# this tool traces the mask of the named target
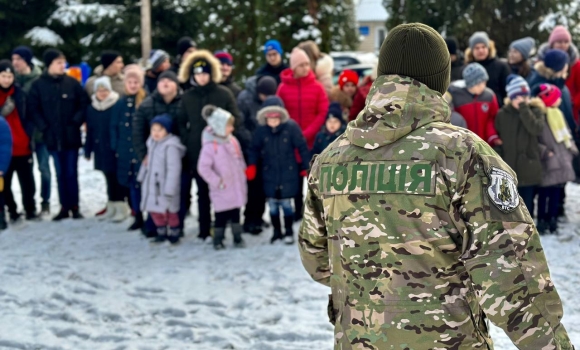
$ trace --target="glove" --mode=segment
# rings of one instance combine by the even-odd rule
[[[3,106],[0,107],[0,115],[6,117],[15,109],[15,104],[13,99],[11,98],[13,97],[8,97],[5,102]]]
[[[248,166],[245,172],[246,172],[246,176],[249,181],[253,181],[255,179],[257,170],[255,165],[252,165]]]
[[[308,175],[307,170],[303,170],[300,172],[300,176],[303,177],[307,177]]]

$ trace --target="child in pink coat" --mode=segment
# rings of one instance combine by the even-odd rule
[[[225,248],[224,243],[226,224],[230,221],[234,240],[235,247],[245,247],[242,237],[243,228],[240,224],[240,209],[247,203],[247,185],[245,172],[246,166],[239,142],[232,134],[234,127],[234,118],[228,111],[209,105],[202,110],[202,114],[208,125],[204,130],[202,136],[202,148],[197,167],[199,175],[207,182],[210,192],[210,197],[215,213],[214,236],[214,249],[219,250]]]

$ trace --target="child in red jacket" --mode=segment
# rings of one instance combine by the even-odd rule
[[[453,98],[453,103],[457,112],[462,115],[467,124],[467,128],[476,134],[492,146],[500,146],[502,142],[495,129],[495,118],[499,110],[499,106],[496,96],[492,90],[486,87],[486,84],[489,79],[488,75],[484,67],[477,63],[471,63],[463,70],[463,77],[465,81],[465,88],[451,87],[449,91]]]

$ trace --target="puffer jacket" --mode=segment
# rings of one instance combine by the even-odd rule
[[[217,137],[213,133],[211,127],[207,126],[203,131],[202,140],[203,145],[197,166],[198,173],[209,186],[210,198],[214,209],[217,213],[239,208],[241,208],[247,203],[247,182],[245,174],[246,166],[239,142],[233,135],[226,138]]]
[[[130,187],[130,180],[136,178],[139,171],[141,162],[137,155],[132,139],[133,131],[133,124],[134,116],[136,112],[135,102],[137,96],[133,95],[131,96],[125,96],[120,99],[113,108],[110,126],[111,144],[111,148],[115,153],[117,169],[117,177],[120,184],[126,187]]]
[[[0,116],[0,172],[5,175],[6,174],[10,164],[12,156],[12,147],[13,141],[10,127],[8,123],[4,117]]]
[[[93,94],[92,103],[88,108],[86,126],[87,130],[85,143],[84,147],[85,157],[90,157],[94,152],[94,163],[95,169],[107,173],[112,172],[116,172],[116,159],[115,152],[111,147],[111,122],[114,110],[114,106],[119,99],[119,95],[113,90],[106,99],[99,102]]]
[[[256,130],[254,135],[248,163],[256,166],[261,165],[260,171],[263,177],[263,186],[266,197],[280,199],[293,198],[299,190],[300,171],[308,169],[310,155],[303,135],[298,125],[290,117],[284,108],[273,106],[261,109],[258,115],[259,126]],[[280,125],[274,129],[266,125],[265,114],[271,111],[280,112],[282,116]],[[303,162],[298,163],[295,153],[297,152]]]
[[[491,145],[493,145],[497,142],[498,136],[495,127],[495,119],[499,109],[497,99],[495,95],[491,89],[486,88],[481,95],[475,96],[470,93],[467,88],[459,88],[452,85],[449,89],[450,94],[452,95],[454,108],[465,119],[468,129],[476,134]]]
[[[180,208],[180,198],[182,167],[182,159],[185,153],[185,148],[181,143],[177,136],[170,134],[163,139],[157,142],[150,137],[147,141],[148,157],[148,161],[146,166],[141,166],[137,179],[141,184],[142,193],[141,208],[144,211],[156,213],[177,213]]]
[[[179,129],[175,121],[177,117],[182,97],[181,91],[168,105],[164,100],[160,93],[155,90],[152,94],[145,98],[135,114],[133,122],[132,141],[137,155],[140,161],[144,159],[147,153],[146,146],[146,141],[150,134],[150,122],[157,116],[163,114],[167,114],[171,116],[174,121],[172,133],[178,135],[179,135]]]
[[[258,76],[253,76],[248,79],[245,84],[245,89],[237,96],[237,104],[242,117],[244,126],[252,134],[258,125],[257,118],[257,112],[261,109],[262,103],[256,90],[258,78]]]
[[[307,141],[310,150],[313,146],[316,135],[324,123],[328,109],[329,103],[328,97],[324,87],[317,81],[313,72],[311,72],[305,77],[298,79],[294,79],[292,69],[287,69],[281,73],[282,82],[278,88],[277,95],[282,99],[291,119],[297,122],[301,129]]]

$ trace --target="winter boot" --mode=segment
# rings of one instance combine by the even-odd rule
[[[551,234],[553,234],[557,235],[558,233],[558,220],[557,218],[553,218],[549,223],[549,230]]]
[[[241,224],[237,223],[232,223],[232,232],[234,239],[234,247],[239,248],[245,248],[245,243],[242,237],[243,228]]]
[[[45,216],[50,214],[50,204],[48,203],[42,203],[41,206],[41,216]]]
[[[294,216],[290,215],[292,216],[286,216],[284,217],[285,229],[284,243],[290,245],[294,243],[294,234],[293,230]]]
[[[70,218],[70,215],[69,210],[67,210],[63,208],[59,213],[59,214],[55,216],[52,220],[55,221],[60,221],[64,219]]]
[[[84,219],[84,216],[80,213],[80,209],[78,207],[74,207],[71,211],[72,215],[72,218],[76,220],[83,219]]]
[[[8,226],[6,220],[6,216],[4,211],[3,211],[1,212],[0,213],[0,231],[2,230],[6,230]]]
[[[153,240],[152,238],[152,243],[162,243],[166,241],[168,237],[167,236],[167,231],[168,233],[167,227],[163,226],[159,226],[161,227],[157,227],[156,233],[157,231],[157,235]]]
[[[114,203],[109,201],[106,206],[104,213],[101,215],[100,216],[98,212],[96,215],[97,216],[99,220],[103,221],[106,220],[110,220],[116,214],[115,211]]]
[[[271,244],[275,243],[277,240],[281,240],[283,237],[281,228],[281,224],[280,217],[276,217],[271,215],[271,217],[272,225],[274,229],[274,233],[271,239]]]
[[[140,229],[143,228],[144,224],[144,221],[142,212],[139,212],[135,214],[135,218],[133,223],[128,229],[128,231],[135,231]]]
[[[225,228],[214,228],[213,244],[215,250],[220,250],[225,249],[225,247],[223,243],[223,241],[225,237]]]
[[[539,220],[538,225],[537,223],[537,228],[538,232],[540,235],[544,235],[547,230],[549,229],[549,223],[544,220]]]
[[[109,209],[109,206],[110,202],[108,202],[105,208],[104,208],[95,214],[96,217],[100,217],[105,215]]]
[[[28,212],[26,215],[26,220],[29,221],[40,221],[41,219],[42,218],[38,215],[34,211],[32,212]]]
[[[179,243],[180,239],[180,228],[178,227],[172,227],[174,228],[170,228],[168,232],[168,239],[170,243],[174,245]]]
[[[118,202],[113,202],[112,205],[114,209],[115,213],[115,215],[109,219],[115,223],[120,223],[126,220],[128,216],[128,209],[124,201],[120,201]]]
[[[13,223],[15,223],[21,220],[22,214],[21,214],[17,212],[14,212],[9,214],[10,218],[10,222]]]

